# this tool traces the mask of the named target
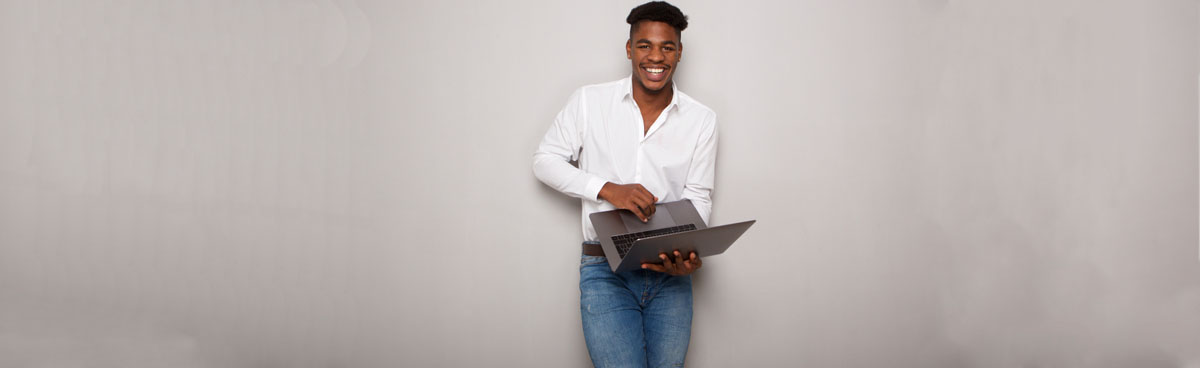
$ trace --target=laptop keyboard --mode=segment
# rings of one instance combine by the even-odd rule
[[[696,226],[691,224],[684,225],[642,232],[624,234],[612,236],[612,239],[618,251],[619,256],[623,259],[627,254],[635,241],[639,239],[670,234],[687,231],[696,230]]]

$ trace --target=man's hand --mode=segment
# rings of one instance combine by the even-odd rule
[[[682,257],[679,250],[674,250],[674,255],[673,259],[665,253],[660,253],[658,257],[664,261],[661,265],[652,263],[643,263],[641,268],[666,273],[675,276],[681,276],[688,275],[697,270],[702,266],[702,262],[695,252],[690,252],[690,256],[686,259]]]
[[[597,196],[611,203],[618,208],[628,210],[632,212],[640,219],[644,222],[647,222],[650,216],[654,214],[657,198],[640,184],[632,184],[620,185],[609,182],[604,185]]]

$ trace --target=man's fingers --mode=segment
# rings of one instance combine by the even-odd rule
[[[689,258],[685,261],[685,265],[690,271],[694,271],[700,267],[700,260],[697,256],[695,252],[690,252]]]
[[[652,209],[647,209],[647,207],[653,207],[653,205],[644,200],[640,198],[631,198],[631,201],[634,205],[636,209],[635,212],[642,221],[647,221]]]
[[[662,266],[656,264],[648,263],[643,263],[642,266],[643,269],[646,269],[659,272],[667,272],[665,268]]]
[[[662,260],[662,264],[643,263],[641,268],[674,275],[686,275],[691,273],[698,269],[702,266],[701,258],[693,251],[685,258],[679,250],[674,250],[675,257],[673,258],[667,253],[660,253],[658,257]]]
[[[648,217],[645,215],[643,210],[641,206],[635,204],[631,210],[638,219],[644,222],[648,222]]]
[[[637,209],[630,208],[630,210],[635,212],[642,221],[647,221],[649,217],[653,215],[655,211],[654,203],[657,203],[657,198],[640,184],[632,184],[627,196],[628,201],[632,203]]]
[[[691,263],[689,258],[685,258],[677,249],[676,252],[676,259],[680,264],[680,268],[689,274],[693,269],[693,267]]]
[[[660,253],[659,258],[663,260],[663,267],[667,273],[674,273],[675,269],[675,265],[672,261],[667,255],[666,253]]]
[[[632,209],[630,209],[638,219],[644,222],[648,222],[648,218],[644,212],[644,210],[642,206],[637,204],[634,204]]]
[[[652,199],[647,198],[643,200],[646,202],[642,206],[644,214],[648,218],[654,214],[655,210],[655,205]]]
[[[602,195],[603,199],[608,201],[618,208],[629,210],[639,217],[643,222],[647,222],[652,215],[656,212],[654,205],[659,199],[642,185],[637,183],[627,184],[615,184],[611,186],[609,184],[604,185],[608,190],[607,195]]]
[[[644,216],[641,203],[639,203],[637,199],[631,196],[625,200],[624,204],[617,206],[630,211],[641,220],[647,220]]]
[[[642,188],[643,193],[641,194],[643,198],[648,204],[645,208],[647,209],[646,213],[647,217],[652,216],[655,212],[656,208],[654,205],[657,201],[655,196],[651,193],[647,191]]]
[[[644,187],[639,184],[636,188],[634,192],[639,196],[645,200],[654,204],[656,197]]]
[[[648,204],[651,205],[654,203],[653,196],[646,192],[642,191],[638,191],[632,196],[638,201],[639,205],[645,208]]]

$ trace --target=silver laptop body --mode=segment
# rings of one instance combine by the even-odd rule
[[[664,253],[672,254],[675,249],[685,256],[694,250],[698,256],[703,257],[721,254],[753,224],[754,220],[712,227],[707,227],[690,200],[683,200],[656,204],[656,211],[645,224],[630,211],[621,209],[593,213],[589,215],[613,272],[623,272],[641,269],[641,263],[662,263],[657,254]]]

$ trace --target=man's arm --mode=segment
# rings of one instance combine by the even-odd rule
[[[599,201],[598,194],[608,181],[573,166],[568,162],[578,160],[586,124],[586,112],[583,100],[583,88],[575,91],[570,97],[566,105],[558,114],[533,156],[533,172],[539,180],[558,191],[573,197],[595,201]]]
[[[711,195],[714,185],[718,138],[718,134],[715,115],[709,115],[704,124],[705,130],[701,132],[689,169],[682,197],[691,200],[697,211],[706,224],[711,224],[710,220],[712,204]]]
[[[593,201],[606,200],[618,208],[630,210],[645,223],[653,213],[658,198],[639,184],[615,184],[573,166],[568,162],[578,160],[587,124],[583,92],[582,88],[573,93],[565,107],[557,115],[553,124],[544,137],[533,157],[533,170],[536,177],[545,184],[567,195]]]

